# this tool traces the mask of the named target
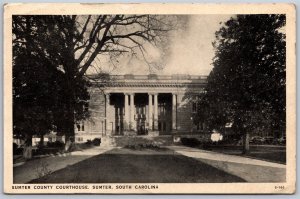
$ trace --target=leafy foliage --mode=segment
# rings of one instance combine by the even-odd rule
[[[214,67],[208,78],[208,84],[206,90],[206,94],[200,102],[200,107],[208,109],[206,115],[207,121],[210,127],[220,129],[224,128],[226,123],[233,123],[233,127],[237,133],[251,133],[256,131],[271,130],[285,130],[285,113],[286,105],[285,96],[286,76],[285,72],[286,68],[286,55],[285,32],[284,28],[285,24],[285,15],[238,15],[226,22],[222,28],[216,32],[216,40],[213,44],[216,52],[213,62]]]
[[[34,16],[14,16],[13,21],[13,109],[14,134],[24,134],[28,136],[37,135],[43,135],[52,130],[63,131],[65,128],[65,120],[67,101],[64,95],[68,89],[68,87],[65,75],[60,69],[61,66],[60,57],[52,55],[50,51],[57,51],[61,50],[59,45],[54,42],[44,42],[54,40],[54,38],[50,38],[54,24],[58,23],[57,21],[48,17]],[[73,87],[75,89],[76,119],[81,119],[87,116],[87,110],[82,108],[83,106],[87,107],[87,103],[88,95],[86,86],[88,81],[80,78]]]

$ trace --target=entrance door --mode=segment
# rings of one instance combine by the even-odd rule
[[[146,124],[146,107],[144,106],[140,106],[136,107],[136,114],[137,130],[137,134],[140,135],[145,135],[146,133],[145,122]]]
[[[123,125],[123,115],[124,115],[123,111],[124,111],[123,107],[117,107],[116,105],[115,110],[115,135],[122,135],[123,133],[124,128]]]

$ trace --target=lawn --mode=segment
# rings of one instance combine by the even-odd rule
[[[236,182],[244,182],[243,179],[220,170],[194,159],[180,155],[170,150],[164,149],[144,149],[138,150],[121,148],[117,148],[100,155],[98,155],[93,157],[69,166],[63,169],[59,170],[41,178],[31,181],[31,183],[213,183]]]
[[[246,155],[248,157],[257,159],[264,160],[277,163],[286,164],[286,147],[282,146],[277,146],[257,145],[251,145],[250,148],[250,153]],[[246,156],[242,154],[242,146],[222,146],[212,145],[204,149],[222,153],[233,155],[237,155],[244,156]]]

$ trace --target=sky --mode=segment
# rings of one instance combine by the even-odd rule
[[[156,62],[161,63],[161,59],[163,64],[159,65],[159,69],[155,69],[150,72],[149,67],[143,59],[129,59],[127,56],[120,59],[116,67],[103,68],[103,70],[115,75],[129,74],[142,75],[146,75],[150,73],[155,73],[161,75],[181,74],[198,75],[208,75],[212,69],[212,60],[214,56],[214,50],[212,43],[215,39],[215,33],[223,25],[219,22],[226,22],[233,15],[190,15],[186,20],[187,25],[183,28],[171,33],[168,54],[165,58],[160,51],[150,46],[146,46],[150,60]],[[107,64],[101,63],[102,66]]]
[[[220,22],[224,22],[228,20],[232,16],[226,15],[194,15],[190,18],[187,30],[186,29],[182,37],[179,33],[172,43],[172,47],[171,56],[162,72],[164,74],[172,74],[175,72],[181,74],[208,75],[212,68],[212,60],[214,56],[214,51],[212,43],[215,39],[215,32],[220,29],[221,25]]]

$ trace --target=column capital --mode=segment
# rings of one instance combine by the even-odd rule
[[[160,94],[158,93],[148,93],[148,95],[153,95],[154,96]]]
[[[148,95],[153,95],[154,96],[159,94],[160,93],[150,92],[149,91]]]
[[[109,101],[110,100],[110,96],[112,95],[109,94],[105,94],[105,98]]]

